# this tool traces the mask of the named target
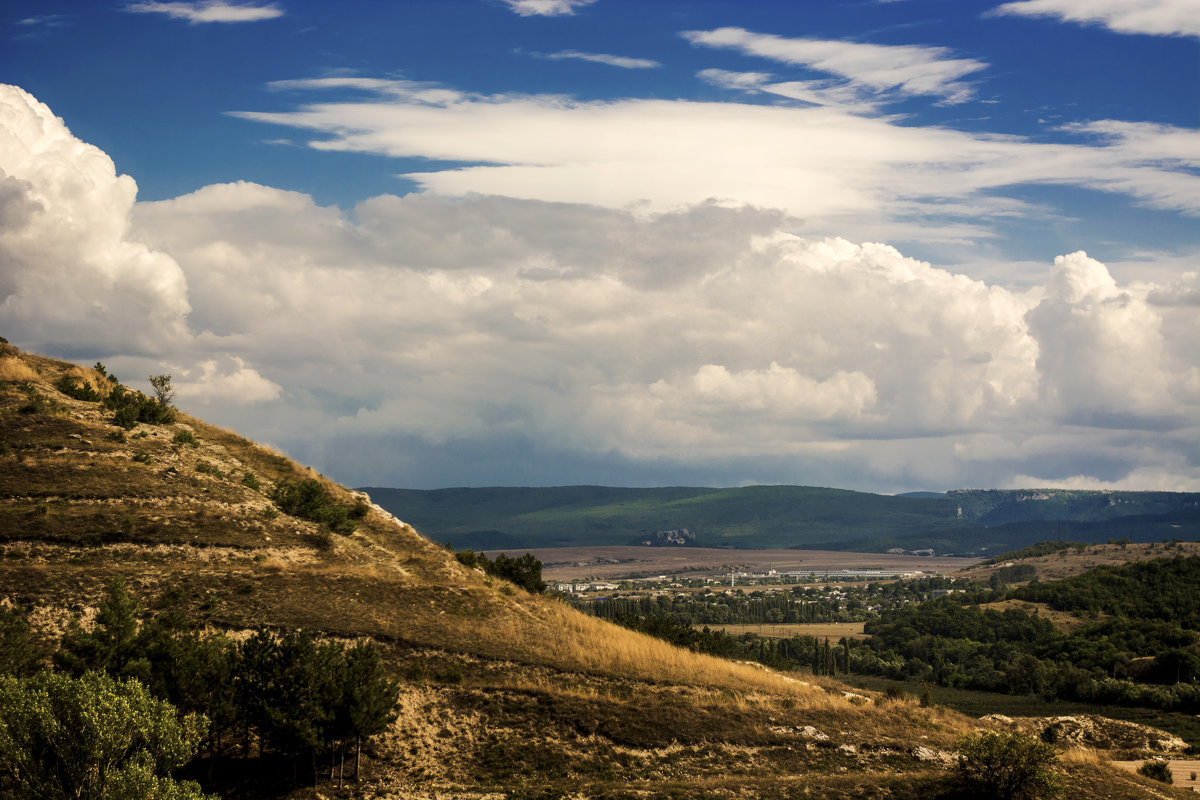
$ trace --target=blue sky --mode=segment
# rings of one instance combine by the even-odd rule
[[[410,486],[548,483],[811,483],[881,491],[1023,484],[1199,489],[1200,360],[1196,355],[1200,190],[1200,8],[1189,0],[923,0],[735,3],[610,0],[443,0],[432,2],[9,2],[0,11],[0,82],[8,84],[1,146],[0,219],[0,316],[13,342],[82,360],[100,358],[127,375],[173,369],[184,407],[284,449],[345,483]]]

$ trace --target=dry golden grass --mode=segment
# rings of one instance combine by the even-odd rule
[[[0,358],[0,381],[14,382],[35,381],[39,379],[39,374],[18,357]]]

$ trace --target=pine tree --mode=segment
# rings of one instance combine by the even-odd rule
[[[141,650],[138,634],[139,630],[138,617],[141,611],[139,604],[129,593],[123,578],[116,578],[110,583],[108,596],[100,603],[94,629],[86,632],[77,620],[73,620],[53,658],[57,666],[77,676],[89,670],[102,671],[117,677],[134,677],[144,680],[149,678],[150,667]]]

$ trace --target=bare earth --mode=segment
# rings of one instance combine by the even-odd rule
[[[693,574],[699,575],[727,573],[732,570],[755,572],[773,569],[782,572],[801,570],[871,569],[927,571],[947,575],[975,563],[980,559],[952,557],[924,557],[905,555],[812,550],[736,550],[709,548],[659,548],[628,546],[544,548],[529,551],[543,563],[543,577],[548,580],[612,580],[628,577]],[[527,551],[513,551],[510,555],[518,556]]]

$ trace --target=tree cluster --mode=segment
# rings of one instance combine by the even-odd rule
[[[531,552],[515,558],[501,552],[493,559],[489,559],[486,554],[469,549],[453,552],[459,562],[469,567],[483,570],[486,574],[507,580],[532,593],[542,593],[546,588],[546,584],[542,578],[542,564]]]
[[[190,759],[197,743],[206,742],[212,771],[219,755],[240,749],[243,758],[268,754],[291,761],[295,777],[302,762],[307,761],[314,777],[321,761],[341,777],[347,751],[354,754],[356,777],[362,744],[391,724],[400,686],[386,674],[378,649],[367,641],[348,646],[320,640],[306,630],[276,635],[262,628],[241,642],[222,636],[201,636],[177,613],[163,612],[140,622],[141,608],[122,580],[116,580],[99,607],[95,626],[89,630],[74,622],[51,659],[58,672],[36,669],[37,661],[20,613],[0,611],[0,671],[11,672],[13,681],[81,680],[69,689],[88,703],[95,701],[88,693],[105,692],[140,698],[139,691],[162,706],[136,705],[127,710],[135,726],[155,721],[146,709],[178,709],[186,726],[197,727],[184,763]],[[161,796],[89,794],[98,798]],[[42,758],[22,744],[24,758]],[[170,772],[164,765],[156,774],[163,776]],[[75,797],[51,794],[36,797]],[[34,691],[21,683],[20,691]]]

